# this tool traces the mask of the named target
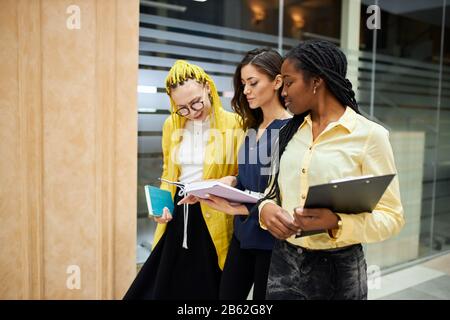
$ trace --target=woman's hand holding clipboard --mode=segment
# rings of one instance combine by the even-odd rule
[[[327,230],[336,228],[338,223],[339,218],[335,213],[356,214],[366,212],[372,212],[396,174],[386,174],[388,175],[353,177],[338,180],[334,180],[327,184],[316,185],[309,188],[308,193],[304,207],[299,207],[294,209],[294,222],[303,230],[297,237],[307,236],[327,232]]]

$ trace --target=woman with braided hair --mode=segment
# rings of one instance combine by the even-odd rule
[[[198,202],[197,198],[193,196],[184,197],[183,190],[167,181],[187,183],[211,179],[216,179],[237,174],[237,150],[243,135],[236,115],[223,110],[214,82],[202,68],[179,59],[172,67],[166,79],[166,91],[170,98],[172,115],[164,122],[162,136],[163,168],[161,188],[170,191],[176,207],[172,213],[165,207],[162,217],[155,219],[158,224],[155,234],[153,250],[123,299],[218,299],[220,279],[233,229],[233,218],[225,213]]]
[[[280,131],[279,155],[280,161],[275,166],[264,198],[259,204],[260,226],[267,229],[277,238],[272,254],[267,289],[267,299],[367,299],[367,286],[366,263],[361,244],[382,241],[398,233],[404,225],[403,211],[397,178],[391,183],[372,213],[344,214],[324,208],[309,209],[303,208],[309,186],[326,183],[334,179],[365,175],[378,175],[396,173],[394,158],[386,129],[360,115],[350,81],[346,79],[347,61],[342,51],[330,42],[311,40],[300,43],[288,53],[280,71],[284,80],[283,94],[287,108],[294,114],[293,119]],[[325,230],[329,232],[301,237],[301,231]]]

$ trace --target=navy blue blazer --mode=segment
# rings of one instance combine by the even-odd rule
[[[237,182],[236,188],[242,190],[246,190],[263,193],[267,186],[270,172],[272,148],[277,140],[279,130],[291,119],[276,119],[268,126],[263,134],[257,142],[255,129],[247,134],[244,141],[239,151],[239,160]],[[246,204],[250,214],[246,216],[239,215],[234,218],[234,236],[239,240],[241,249],[255,249],[272,250],[275,239],[269,232],[261,228],[259,224],[258,210],[255,211],[254,204]]]

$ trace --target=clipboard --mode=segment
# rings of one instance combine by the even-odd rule
[[[366,212],[372,212],[396,174],[389,174],[385,175],[368,177],[354,177],[330,182],[330,183],[312,186],[309,188],[304,208],[328,208],[333,212],[349,214],[356,214]],[[301,235],[295,237],[303,237],[325,232],[327,230],[303,231]]]
[[[355,214],[365,212],[372,212],[396,174],[388,174],[386,175],[370,177],[360,177],[331,182],[331,183],[312,186],[309,188],[304,208],[328,208],[334,212],[350,214]]]

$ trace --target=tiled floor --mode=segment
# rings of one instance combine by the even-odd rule
[[[381,281],[376,285],[369,286],[369,299],[394,300],[450,300],[450,254],[448,254],[434,259],[422,264],[418,265],[393,273],[391,273],[381,277]]]

